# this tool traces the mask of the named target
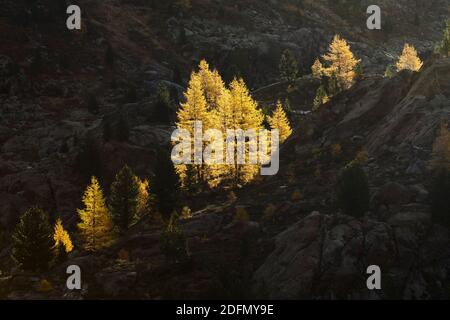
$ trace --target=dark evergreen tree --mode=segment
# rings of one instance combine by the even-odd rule
[[[448,20],[447,20],[442,41],[436,46],[436,52],[440,55],[444,57],[446,57],[450,56],[450,19]]]
[[[180,103],[180,99],[177,88],[174,86],[172,86],[169,91],[170,91],[171,104],[172,103],[174,105],[179,105]]]
[[[179,45],[183,45],[187,43],[187,40],[186,31],[183,25],[182,24],[179,28],[178,43]]]
[[[316,96],[313,102],[313,109],[314,111],[319,110],[321,106],[329,101],[329,98],[326,91],[325,87],[322,84],[318,89],[316,93]]]
[[[187,257],[186,243],[186,239],[184,234],[180,227],[177,225],[175,216],[173,214],[161,236],[160,244],[161,250],[168,260],[172,262],[183,262]]]
[[[437,223],[441,224],[450,228],[450,170],[444,169],[439,169],[435,174],[433,180],[433,186],[430,194],[431,202],[431,207],[432,219]]]
[[[289,98],[286,98],[284,102],[284,109],[289,119],[290,120],[292,121],[294,114]]]
[[[338,78],[335,72],[333,72],[329,78],[328,81],[328,92],[330,96],[333,96],[341,92],[340,86],[339,83]]]
[[[173,82],[179,85],[183,85],[183,82],[181,72],[178,66],[175,66],[174,70],[173,68]]]
[[[157,98],[155,106],[155,120],[165,123],[169,123],[171,119],[170,120],[171,116],[170,108],[171,104],[170,93],[166,85],[162,82],[161,82],[158,87],[158,91]]]
[[[13,242],[12,257],[20,266],[23,270],[30,271],[43,271],[47,269],[49,264],[53,257],[53,248],[54,244],[52,228],[48,221],[48,214],[39,208],[33,207],[26,211],[24,215],[21,217],[13,235]]]
[[[355,217],[362,217],[369,209],[370,195],[367,176],[358,162],[352,162],[342,170],[338,178],[337,189],[337,197],[339,208],[341,208],[345,214]]]
[[[390,64],[392,65],[388,65],[385,71],[384,77],[388,78],[392,78],[394,77],[396,73],[396,69],[394,65]]]
[[[363,78],[364,74],[364,70],[362,65],[363,64],[359,63],[355,66],[354,70],[355,74],[355,78],[359,80]]]
[[[179,189],[179,179],[169,153],[164,150],[160,150],[158,153],[157,163],[155,167],[155,180],[153,189],[156,196],[157,207],[163,217],[169,218],[178,205]]]
[[[54,250],[56,257],[56,261],[60,263],[65,262],[67,260],[68,256],[68,254],[65,249],[64,246],[59,246]]]
[[[299,71],[298,67],[298,63],[296,58],[294,54],[291,50],[287,49],[282,54],[279,66],[280,75],[282,80],[288,81],[292,82],[292,81],[296,80]]]
[[[190,195],[194,195],[199,193],[204,189],[202,188],[206,187],[202,182],[199,177],[199,174],[197,170],[195,165],[187,165],[186,168],[185,177],[183,181],[183,188],[185,193]]]
[[[114,181],[111,186],[111,190],[109,200],[110,211],[115,224],[122,232],[128,229],[130,225],[137,217],[138,206],[139,186],[136,178],[131,169],[126,164],[116,176]]]

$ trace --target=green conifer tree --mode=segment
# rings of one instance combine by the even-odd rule
[[[321,106],[329,101],[329,98],[326,91],[325,87],[323,85],[318,88],[315,99],[314,98],[313,109],[314,111],[318,110]]]
[[[284,102],[284,109],[286,113],[286,114],[290,121],[292,121],[293,115],[294,117],[294,112],[291,105],[289,98],[286,98]]]
[[[174,215],[172,215],[164,231],[161,235],[161,251],[163,252],[167,259],[173,262],[181,262],[187,258],[186,241],[185,235],[179,226],[177,225],[176,220]]]
[[[341,92],[341,88],[339,84],[338,78],[335,72],[332,72],[328,80],[328,92],[330,96],[333,96]]]
[[[126,164],[116,176],[114,181],[111,186],[111,191],[109,199],[109,205],[112,218],[115,224],[119,229],[122,232],[128,229],[129,227],[137,217],[138,207],[139,186],[135,176],[130,168]]]
[[[437,53],[444,57],[446,57],[450,56],[450,21],[449,19],[446,23],[446,26],[444,30],[444,33],[442,41],[437,45],[436,50]]]
[[[299,71],[298,67],[298,63],[296,58],[294,54],[291,50],[287,49],[282,54],[279,66],[280,75],[282,80],[293,82],[296,79]]]
[[[156,120],[157,120],[164,123],[169,123],[171,119],[171,114],[170,110],[171,102],[170,93],[166,85],[162,82],[161,82],[158,87],[157,100],[156,99],[155,110],[155,115]]]
[[[167,151],[161,149],[158,153],[158,157],[155,169],[155,176],[154,191],[156,198],[157,207],[162,216],[168,218],[176,208],[178,204],[179,190],[179,179],[170,156]]]
[[[437,223],[441,224],[450,228],[450,170],[443,168],[435,171],[432,184],[432,188],[430,193],[431,205],[431,212],[433,221]]]
[[[344,213],[355,217],[361,217],[368,211],[369,207],[370,196],[367,176],[360,164],[356,162],[352,162],[343,169],[339,175],[337,187],[337,195],[339,207],[340,207]]]
[[[52,228],[48,220],[48,214],[39,208],[33,207],[26,211],[25,214],[21,217],[13,235],[13,241],[12,258],[20,265],[22,269],[29,271],[42,271],[47,269],[49,264],[53,257],[53,248],[54,244]]]

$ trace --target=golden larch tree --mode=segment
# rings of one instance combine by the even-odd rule
[[[220,152],[221,146],[219,142],[223,144],[223,163],[226,159],[226,146],[227,130],[234,130],[239,129],[244,130],[253,129],[257,133],[261,129],[264,118],[263,113],[258,108],[257,103],[253,100],[245,83],[242,79],[234,80],[227,89],[217,70],[211,70],[207,62],[202,60],[199,66],[199,71],[191,73],[191,79],[185,94],[185,102],[181,104],[178,113],[177,128],[186,130],[193,136],[193,126],[195,121],[201,121],[203,134],[209,129],[214,129],[222,133],[223,140],[216,142],[216,148],[212,141],[203,141],[202,150],[209,148],[215,152]],[[235,184],[250,182],[258,171],[259,165],[237,164],[235,153],[234,164],[204,164],[193,164],[189,165],[183,164],[176,165],[176,170],[184,187],[193,190],[207,184],[211,187],[217,186],[224,181],[231,181]],[[191,140],[191,161],[194,157],[194,142]],[[249,147],[246,142],[246,151]],[[246,160],[249,158],[247,151]],[[235,139],[235,148],[237,143]]]
[[[396,65],[397,71],[406,70],[416,71],[416,72],[420,70],[423,65],[423,63],[418,56],[416,49],[412,45],[406,44],[405,45],[402,54],[399,58],[399,59]]]
[[[177,114],[177,127],[180,128],[186,129],[193,134],[193,126],[195,121],[202,121],[204,126],[208,121],[208,117],[207,104],[202,85],[201,78],[198,73],[191,73],[191,78],[186,92],[185,93],[185,103],[181,103],[180,108]]]
[[[349,46],[346,40],[342,38],[338,35],[335,36],[331,44],[330,44],[328,53],[323,56],[324,60],[327,61],[330,67],[324,69],[325,74],[330,77],[334,72],[338,81],[339,86],[343,89],[349,89],[353,84],[356,76],[355,69],[358,64],[361,60],[356,59]]]
[[[210,114],[207,109],[207,103],[204,92],[200,75],[195,72],[191,74],[191,78],[185,96],[186,102],[181,104],[177,116],[177,128],[187,130],[192,138],[194,137],[194,124],[197,120],[202,123],[202,133],[209,129],[212,123],[211,124]],[[176,166],[176,170],[183,184],[186,184],[188,180],[196,184],[204,182],[206,177],[206,168],[203,164],[194,164],[190,165],[182,164]],[[191,149],[191,160],[194,161],[194,139],[192,139]],[[204,146],[202,146],[203,151]]]
[[[92,176],[91,183],[86,189],[82,200],[84,205],[84,209],[78,209],[78,212],[81,222],[77,225],[84,240],[84,248],[89,251],[97,251],[110,246],[114,239],[113,222],[105,202],[102,190],[97,179]]]
[[[311,68],[312,74],[313,77],[319,79],[322,77],[323,70],[323,66],[319,59],[320,58],[317,58]]]
[[[70,253],[73,249],[74,248],[69,234],[64,228],[62,224],[62,219],[58,218],[55,224],[53,238],[55,242],[55,249],[59,250],[60,248],[64,249],[65,253]]]
[[[150,211],[150,192],[149,181],[146,179],[142,180],[138,177],[137,176],[135,177],[138,187],[137,209],[137,214],[139,218],[143,216]]]
[[[256,101],[252,98],[246,85],[243,79],[241,78],[239,79],[234,79],[230,85],[230,102],[232,115],[231,120],[231,124],[234,129],[241,129],[245,130],[249,129],[253,129],[257,130],[261,128],[264,118],[262,111],[258,107]]]
[[[217,107],[211,111],[210,115],[210,119],[212,122],[212,128],[219,130],[222,134],[222,163],[209,165],[209,172],[208,182],[211,187],[216,187],[225,180],[227,180],[230,176],[230,166],[223,163],[226,159],[225,160],[226,144],[226,131],[233,128],[233,120],[231,100],[231,95],[230,91],[224,87],[222,92],[217,102]],[[220,149],[218,145],[216,149]]]
[[[258,107],[257,103],[253,100],[243,79],[234,79],[230,85],[230,112],[231,118],[229,124],[229,129],[253,130],[257,133],[263,126],[264,117],[262,112]],[[244,184],[249,182],[254,179],[259,170],[259,165],[252,164],[248,164],[250,156],[249,153],[249,142],[245,142],[246,156],[246,164],[238,164],[236,154],[232,171],[233,179],[235,184]],[[235,144],[237,147],[237,140]]]
[[[282,143],[287,140],[292,133],[292,130],[288,119],[282,105],[280,101],[278,101],[275,109],[273,113],[272,117],[268,117],[268,121],[270,126],[272,130],[277,129],[279,130],[279,141]]]
[[[223,102],[227,101],[229,95],[227,95],[228,91],[222,78],[218,71],[216,69],[212,70],[206,60],[202,60],[199,65],[199,74],[201,81],[202,87],[206,100],[209,119],[209,128],[223,131],[223,126],[219,124],[220,120],[218,117],[222,114],[223,107],[227,105]],[[222,179],[221,178],[226,170],[224,164],[208,164],[206,169],[204,171],[204,179],[210,187],[214,187],[218,186]],[[215,146],[216,150],[219,146]]]
[[[212,113],[212,119],[214,122],[214,127],[218,129],[222,132],[225,133],[228,128],[232,128],[233,124],[235,126],[234,119],[232,112],[231,95],[231,91],[225,88],[222,93],[218,101],[217,107]]]
[[[216,70],[211,70],[209,65],[206,60],[202,60],[199,65],[199,71],[198,73],[200,77],[202,87],[207,104],[207,109],[212,110],[217,108],[220,97],[225,88],[225,85],[218,71]]]

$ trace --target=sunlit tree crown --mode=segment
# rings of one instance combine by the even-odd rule
[[[111,217],[106,205],[102,190],[96,178],[92,176],[91,183],[87,188],[82,199],[84,205],[84,209],[78,209],[79,216],[81,221],[78,225],[81,234],[85,241],[84,246],[85,249],[91,251],[96,251],[111,245],[114,239],[113,226]]]
[[[405,44],[402,54],[399,59],[399,60],[396,65],[397,69],[397,71],[406,70],[418,71],[422,68],[423,63],[418,56],[416,49],[411,45],[407,44]]]
[[[74,248],[69,234],[64,228],[62,224],[62,219],[58,218],[54,227],[53,240],[54,238],[55,244],[55,248],[57,248],[62,247],[66,253],[70,253],[73,249]]]
[[[321,78],[322,76],[323,70],[323,66],[319,59],[317,58],[314,63],[312,67],[311,68],[312,72],[312,76],[315,78]]]
[[[292,134],[292,130],[288,119],[282,105],[280,101],[278,101],[277,104],[276,108],[273,113],[272,117],[268,117],[268,121],[271,127],[271,129],[277,129],[279,130],[280,142],[282,143]]]
[[[348,89],[353,85],[356,74],[354,70],[360,60],[356,59],[349,46],[346,40],[341,38],[339,35],[336,35],[331,43],[329,48],[328,53],[323,56],[324,60],[327,61],[330,66],[324,70],[327,76],[331,76],[332,73],[335,73],[338,80],[340,86],[344,89]]]

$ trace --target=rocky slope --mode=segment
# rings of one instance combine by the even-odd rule
[[[64,29],[64,10],[43,0],[31,8],[26,1],[9,2],[0,8],[0,29],[4,37],[0,51],[0,268],[0,296],[12,298],[215,298],[449,298],[450,259],[448,231],[430,221],[428,198],[429,186],[427,164],[436,131],[441,121],[450,119],[450,60],[429,60],[420,74],[402,73],[390,80],[379,77],[400,52],[404,42],[413,42],[424,59],[430,55],[435,42],[440,36],[444,18],[448,15],[449,1],[417,2],[384,0],[380,5],[386,13],[386,32],[370,32],[365,29],[365,0],[352,7],[354,14],[343,13],[327,1],[192,1],[192,8],[175,8],[157,1],[77,1],[83,11],[83,32],[71,33]],[[158,249],[162,225],[149,219],[143,220],[106,252],[92,256],[76,250],[66,264],[79,264],[87,276],[83,291],[73,293],[65,289],[65,265],[59,265],[45,275],[27,275],[16,270],[10,259],[10,232],[25,208],[37,204],[63,219],[73,231],[77,220],[76,212],[86,180],[85,158],[97,160],[98,168],[91,168],[107,187],[117,169],[127,162],[139,176],[152,177],[157,148],[168,141],[173,124],[154,121],[154,101],[159,81],[164,80],[171,89],[173,100],[179,99],[190,70],[205,56],[229,79],[239,72],[255,90],[254,95],[264,107],[288,95],[295,110],[310,110],[317,84],[307,76],[299,79],[293,89],[276,82],[279,57],[284,48],[290,48],[298,55],[304,75],[308,73],[313,60],[323,53],[335,32],[348,38],[357,56],[362,59],[367,75],[350,90],[336,97],[319,113],[295,116],[295,133],[283,147],[281,171],[277,176],[261,180],[237,192],[237,201],[222,194],[209,194],[191,201],[195,203],[193,219],[181,222],[189,243],[190,261],[183,265],[169,264]],[[366,219],[354,220],[340,214],[334,205],[334,186],[338,170],[359,151],[368,150],[369,160],[365,166],[371,186],[372,208]],[[375,294],[365,290],[365,268],[370,264],[380,264],[385,275],[384,290]],[[130,129],[129,142],[103,141],[103,131],[106,121],[116,128],[122,116],[127,118]],[[232,222],[237,208],[246,208],[252,221],[244,223]],[[323,157],[334,144],[341,144],[343,154],[336,158]],[[55,287],[49,292],[36,292],[39,281],[47,278]],[[115,59],[107,59],[111,47]],[[181,79],[174,80],[176,72],[181,72]]]

